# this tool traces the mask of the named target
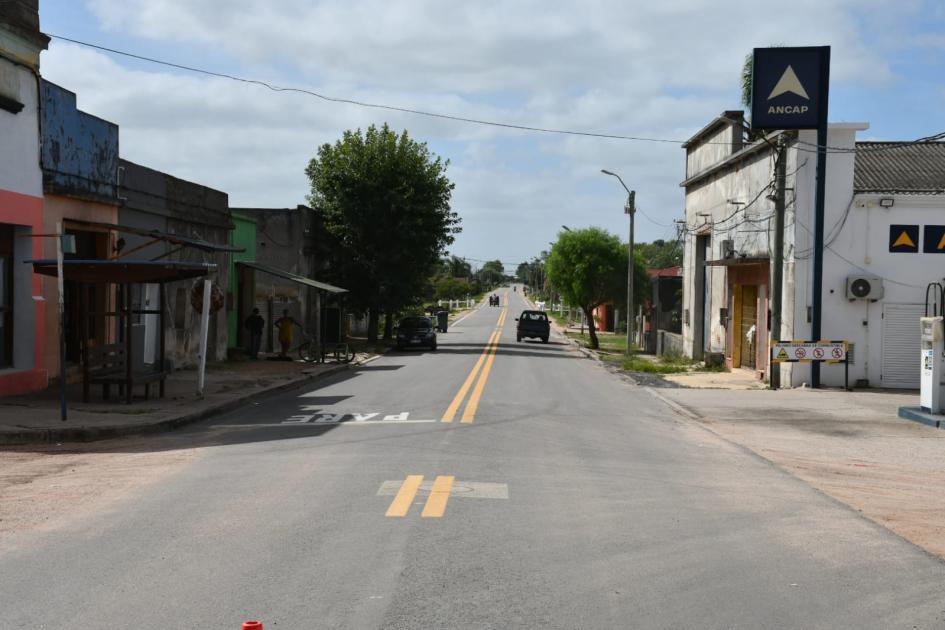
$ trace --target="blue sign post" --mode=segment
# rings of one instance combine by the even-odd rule
[[[752,99],[752,129],[766,130],[783,129],[817,129],[817,157],[811,318],[811,339],[821,339],[824,231],[825,183],[826,171],[830,46],[809,47],[755,48],[753,56]],[[820,363],[811,364],[811,387],[820,387]]]

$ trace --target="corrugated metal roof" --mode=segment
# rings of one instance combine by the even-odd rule
[[[235,265],[247,267],[301,284],[309,286],[330,293],[338,294],[341,293],[348,293],[348,290],[279,269],[260,264],[252,261],[238,261]]]
[[[945,194],[945,142],[912,143],[906,142],[856,142],[856,149],[854,175],[854,192],[932,194]]]

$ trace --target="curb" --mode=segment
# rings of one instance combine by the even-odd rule
[[[170,431],[185,425],[194,423],[212,416],[229,411],[257,398],[288,390],[308,382],[322,379],[350,369],[366,362],[359,364],[343,364],[315,374],[310,374],[229,400],[200,410],[148,424],[137,424],[115,425],[103,427],[63,427],[36,429],[26,429],[18,431],[0,431],[0,446],[28,445],[61,442],[90,442],[136,435],[143,435]]]
[[[940,419],[943,416],[937,416],[924,411],[919,407],[910,407],[900,406],[898,410],[898,417],[919,423],[934,428],[945,429],[945,420]]]

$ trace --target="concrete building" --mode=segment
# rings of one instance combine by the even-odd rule
[[[299,277],[315,279],[317,275],[314,241],[320,224],[316,211],[306,206],[299,205],[294,208],[232,208],[233,212],[254,221],[256,241],[254,262],[269,268],[280,270]],[[241,267],[239,282],[246,292],[253,291],[252,307],[248,302],[238,310],[237,316],[241,322],[246,317],[253,306],[259,309],[266,322],[262,351],[271,352],[278,350],[278,341],[272,323],[281,317],[283,310],[288,310],[290,315],[309,329],[314,327],[314,295],[307,286],[289,278],[261,272],[249,267]]]
[[[767,140],[749,141],[741,111],[726,111],[685,142],[686,178],[682,183],[686,200],[682,335],[685,354],[699,359],[715,353],[731,368],[751,369],[760,379],[769,377],[768,355],[771,253],[774,240],[775,142],[784,135],[786,166],[782,328],[770,336],[785,339],[809,339],[816,155],[816,134],[813,130],[770,135]],[[856,143],[856,134],[869,128],[860,122],[829,125],[826,185],[822,337],[851,342],[850,382],[875,387],[917,388],[919,371],[918,318],[924,310],[926,285],[944,277],[936,255],[945,251],[928,245],[945,218],[945,143]],[[785,386],[810,382],[809,364],[781,364],[781,382]],[[843,367],[826,365],[822,370],[822,382],[827,385],[843,384]],[[864,277],[873,289],[862,298],[850,290],[851,282]],[[904,231],[912,245],[893,247]]]
[[[249,269],[238,267],[236,263],[244,261],[256,261],[257,235],[256,218],[233,212],[232,217],[234,229],[231,233],[230,245],[245,251],[232,253],[229,274],[229,288],[226,296],[228,331],[228,351],[245,349],[247,343],[243,323],[250,313],[255,304],[255,274]]]
[[[78,110],[75,94],[47,81],[41,80],[42,164],[44,199],[44,233],[55,233],[61,223],[65,233],[75,236],[76,252],[64,255],[66,259],[105,260],[116,256],[116,233],[100,224],[117,224],[119,205],[117,179],[119,160],[119,131],[117,125]],[[72,378],[77,378],[82,332],[79,317],[78,285],[73,281],[65,280],[65,307],[66,362],[72,367]],[[43,322],[46,342],[44,363],[54,379],[59,373],[59,342],[58,309],[48,307]],[[90,311],[100,313],[114,311],[116,286],[101,283],[89,285]],[[93,346],[113,341],[114,331],[109,329],[105,319],[97,319],[89,341]],[[59,297],[56,278],[44,278],[42,294],[47,305],[55,305]],[[56,244],[54,239],[43,239],[44,259],[56,259]]]
[[[116,246],[122,256],[134,250],[134,258],[212,263],[217,265],[211,277],[214,294],[208,337],[208,360],[224,360],[227,355],[228,331],[224,291],[228,287],[231,249],[230,233],[233,228],[227,194],[121,159],[119,170],[119,194],[122,204],[119,210],[118,223],[138,231],[121,230],[121,240]],[[165,335],[166,355],[173,368],[193,366],[198,362],[200,335],[200,312],[194,307],[201,298],[202,279],[164,284],[167,313]],[[155,360],[158,343],[158,316],[145,314],[134,327],[136,354],[147,365]],[[145,310],[158,304],[161,285],[151,284],[136,288],[133,298],[133,308]]]
[[[11,0],[3,3],[0,13],[0,396],[23,393],[47,386],[47,370],[44,362],[45,346],[42,325],[48,305],[42,298],[42,281],[24,261],[42,256],[43,244],[39,238],[22,238],[28,235],[43,233],[43,192],[40,166],[39,103],[39,55],[48,45],[48,38],[39,31],[38,0]]]

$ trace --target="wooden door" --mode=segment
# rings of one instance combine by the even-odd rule
[[[740,360],[740,367],[756,368],[756,350],[758,338],[757,315],[757,305],[758,289],[757,285],[742,285],[741,290],[741,311],[735,314],[740,320],[740,337],[739,341],[741,345]],[[753,332],[749,337],[749,331]]]

